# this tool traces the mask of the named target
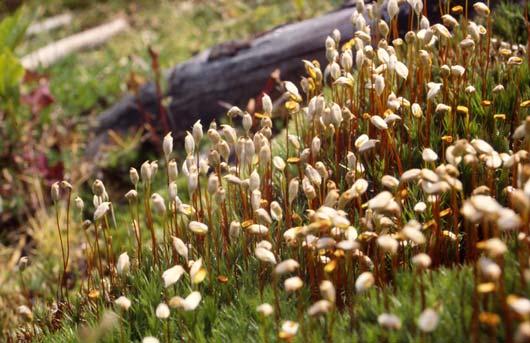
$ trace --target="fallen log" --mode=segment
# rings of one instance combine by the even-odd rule
[[[351,18],[356,1],[348,1],[342,8],[319,17],[279,27],[246,41],[229,42],[209,49],[178,65],[167,73],[168,89],[164,96],[170,97],[168,118],[174,136],[178,138],[199,118],[206,124],[227,110],[225,104],[244,106],[248,99],[257,97],[263,89],[273,71],[279,69],[282,80],[298,81],[303,72],[302,59],[318,60],[322,65],[326,65],[324,43],[325,39],[335,28],[341,32],[343,42],[350,39],[353,34]],[[92,156],[97,150],[97,145],[105,141],[106,132],[110,129],[122,133],[141,124],[145,118],[151,118],[151,122],[159,122],[159,102],[154,84],[150,83],[141,87],[138,98],[129,94],[112,107],[101,114],[95,132],[97,137],[89,147],[88,152]],[[439,21],[440,16],[438,2],[427,1],[428,15],[432,23]],[[400,33],[405,34],[407,27],[409,6],[403,3],[400,9]],[[383,18],[388,19],[387,13],[383,12]],[[470,8],[477,1],[470,1]],[[455,4],[462,2],[455,0]]]
[[[68,55],[79,50],[95,46],[102,44],[115,35],[125,30],[128,26],[127,21],[121,17],[110,22],[90,29],[73,35],[52,43],[25,56],[21,60],[24,69],[33,70],[39,67],[47,67]]]
[[[35,36],[47,32],[57,29],[61,27],[70,25],[74,17],[69,13],[63,14],[51,17],[35,23],[29,26],[26,32],[27,36]]]
[[[352,7],[346,7],[319,17],[291,24],[285,25],[264,33],[252,39],[225,43],[202,52],[185,62],[178,65],[167,73],[168,86],[166,96],[171,98],[169,106],[169,122],[172,130],[177,137],[200,118],[205,125],[227,109],[222,103],[243,106],[249,99],[258,95],[274,70],[280,70],[282,80],[298,81],[303,72],[302,59],[317,60],[324,64],[325,58],[324,43],[327,36],[335,29],[340,30],[343,41],[352,38],[353,30],[351,23]],[[149,83],[141,87],[139,96],[127,95],[122,100],[100,115],[95,132],[97,136],[106,135],[107,130],[112,129],[123,133],[132,127],[140,125],[148,112],[155,121],[159,114],[158,101],[153,83]],[[100,137],[89,148],[89,154],[96,152],[94,145],[105,140]]]

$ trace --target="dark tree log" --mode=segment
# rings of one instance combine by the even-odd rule
[[[206,124],[227,110],[220,102],[242,106],[251,98],[258,96],[263,89],[273,70],[279,69],[283,80],[298,81],[304,71],[301,59],[318,60],[325,66],[324,40],[336,27],[341,33],[343,42],[352,38],[353,30],[350,18],[353,11],[354,1],[349,1],[340,9],[319,17],[279,27],[246,41],[236,41],[225,43],[207,50],[180,64],[167,73],[168,89],[166,96],[172,97],[169,108],[169,122],[175,137],[179,137],[199,118]],[[152,123],[158,123],[159,107],[154,84],[151,83],[141,87],[138,98],[128,95],[115,105],[100,115],[95,139],[89,148],[88,154],[94,154],[100,142],[104,141],[108,129],[123,132],[142,123],[148,114]],[[440,19],[438,1],[428,1],[428,14],[432,24]],[[399,22],[405,26],[399,28],[402,35],[406,31],[409,5],[402,4]],[[463,0],[455,0],[453,4],[463,3]],[[471,0],[469,4],[470,10],[475,1]],[[385,12],[382,17],[388,19]],[[491,1],[494,6],[498,1]]]
[[[324,43],[326,37],[336,28],[340,30],[343,40],[351,39],[353,32],[350,18],[353,10],[349,5],[338,10],[316,18],[282,26],[262,34],[251,40],[226,43],[204,51],[169,71],[167,96],[171,97],[169,109],[169,120],[172,130],[177,137],[199,119],[206,124],[227,110],[219,103],[223,102],[243,106],[249,98],[258,96],[275,68],[280,70],[282,80],[298,81],[304,70],[302,59],[317,60],[324,64],[325,58]],[[146,112],[150,114],[153,122],[157,122],[159,109],[154,84],[150,83],[141,87],[138,98],[132,95],[127,95],[119,102],[101,114],[98,119],[98,125],[95,131],[96,137],[87,152],[93,154],[110,128],[121,133],[144,122]]]
[[[170,117],[172,128],[176,130],[189,127],[199,118],[207,122],[226,109],[219,105],[219,100],[241,106],[250,98],[257,96],[274,70],[279,69],[283,80],[298,81],[304,70],[302,59],[312,60],[317,58],[324,66],[325,58],[324,42],[327,36],[336,28],[341,32],[343,40],[352,38],[353,30],[350,19],[352,12],[350,7],[317,18],[279,27],[254,39],[232,56],[228,58],[212,56],[212,50],[204,52],[187,62],[177,66],[171,73],[169,79],[169,95],[173,96],[170,105]]]

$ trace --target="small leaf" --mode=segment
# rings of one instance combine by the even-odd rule
[[[13,93],[13,89],[18,89],[18,86],[24,75],[24,70],[18,59],[8,50],[4,50],[0,55],[0,96],[5,96]]]
[[[0,22],[0,47],[7,49],[12,50],[20,43],[24,36],[27,28],[30,22],[31,16],[24,15],[23,8],[20,8],[14,15],[7,17]]]

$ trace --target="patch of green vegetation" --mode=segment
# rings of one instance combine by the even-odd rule
[[[508,42],[526,45],[527,43],[527,31],[525,22],[524,11],[519,3],[502,1],[495,10],[492,21],[494,31],[503,39]]]
[[[471,310],[467,303],[473,296],[473,282],[472,271],[469,266],[446,268],[430,271],[424,275],[426,302],[427,306],[434,308],[440,313],[440,323],[436,332],[422,336],[417,328],[417,319],[421,312],[419,305],[421,296],[418,281],[411,269],[400,271],[396,277],[396,289],[383,292],[379,289],[373,289],[367,294],[359,298],[353,322],[347,309],[337,318],[330,338],[327,331],[327,325],[331,319],[329,315],[317,319],[306,317],[306,322],[302,323],[306,332],[298,336],[293,342],[320,342],[332,338],[334,342],[348,342],[360,340],[370,342],[387,340],[391,342],[421,342],[427,339],[432,342],[465,341],[470,332]],[[177,313],[168,319],[172,339],[176,341],[221,342],[228,340],[235,342],[277,341],[277,334],[273,317],[263,318],[256,311],[256,307],[265,301],[273,303],[273,290],[267,286],[262,299],[256,292],[255,277],[259,267],[255,262],[247,272],[242,274],[240,279],[221,284],[216,280],[209,280],[199,288],[207,297],[194,313]],[[102,338],[100,342],[121,342],[121,329],[130,341],[136,342],[149,335],[160,336],[167,330],[166,322],[157,319],[154,310],[160,301],[160,297],[187,294],[192,290],[187,287],[179,286],[165,291],[161,279],[151,279],[153,270],[143,268],[127,277],[129,297],[132,301],[131,311],[124,314],[119,326]],[[56,332],[47,334],[43,342],[83,341],[84,326],[88,325],[94,330],[101,330],[101,324],[98,318],[81,308],[73,309],[73,313],[84,313],[83,317],[77,318],[78,322],[71,322]],[[387,333],[381,329],[377,321],[378,314],[389,311],[402,319],[403,330]],[[284,292],[280,298],[282,318],[297,320],[297,296],[286,296]],[[507,292],[516,290],[517,263],[513,256],[508,256],[504,282],[508,285]],[[305,304],[311,297],[309,290],[304,289],[301,296]],[[492,309],[501,311],[501,304],[495,302]],[[348,283],[353,287],[354,281],[353,277]],[[149,261],[144,261],[143,266],[151,265]],[[487,334],[480,337],[487,340]]]

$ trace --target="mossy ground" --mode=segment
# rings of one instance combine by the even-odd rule
[[[331,6],[318,2],[304,1],[302,7],[295,2],[273,1],[267,4],[232,1],[223,2],[221,7],[205,2],[196,3],[163,1],[155,6],[141,2],[136,9],[129,9],[135,18],[133,30],[113,40],[104,48],[70,57],[50,69],[52,90],[58,99],[54,110],[62,115],[77,118],[87,114],[93,115],[117,99],[124,89],[123,81],[132,69],[148,77],[146,43],[153,44],[161,54],[162,65],[167,67],[190,56],[194,52],[229,38],[239,38],[286,21],[313,15]],[[198,287],[203,295],[201,306],[192,313],[178,313],[165,322],[156,318],[154,310],[162,295],[188,294],[191,289],[183,283],[165,290],[159,273],[171,265],[166,263],[155,271],[148,256],[126,277],[127,293],[134,309],[119,319],[121,324],[109,333],[99,324],[102,311],[95,311],[90,303],[71,292],[72,308],[65,311],[59,330],[42,332],[41,342],[71,342],[97,338],[104,342],[121,342],[124,336],[135,342],[148,335],[163,336],[168,326],[176,340],[203,342],[275,341],[277,337],[273,319],[261,319],[254,309],[264,301],[273,302],[272,288],[265,287],[262,299],[256,287],[256,275],[260,273],[258,262],[254,261],[237,278],[229,277],[227,284],[210,277]],[[472,266],[464,265],[434,269],[424,275],[426,303],[440,312],[440,325],[434,335],[419,335],[415,324],[419,313],[417,302],[421,301],[417,279],[409,266],[403,266],[395,277],[396,288],[373,289],[359,300],[353,322],[347,309],[333,319],[330,315],[314,319],[308,319],[296,341],[323,341],[332,338],[334,342],[351,342],[352,338],[364,341],[419,342],[459,342],[468,340],[471,320],[470,300],[474,286]],[[514,112],[516,100],[529,98],[530,73],[525,63],[518,72],[518,82],[507,70],[497,70],[487,80],[486,95],[499,83],[507,85],[505,92],[494,100],[494,105],[485,109],[479,100],[485,97],[478,93],[471,101],[470,112],[474,114],[470,127],[471,137],[485,137],[497,151],[507,151],[509,122],[493,120],[493,115],[499,113],[509,114]],[[26,290],[49,306],[55,297],[56,276],[59,272],[60,253],[56,247],[57,238],[52,209],[37,216],[33,223],[35,244],[32,252],[34,263],[24,273]],[[121,202],[117,219],[119,230],[115,232],[115,253],[133,249],[134,244],[125,203]],[[72,31],[98,22],[101,15],[125,8],[123,4],[105,3],[91,8],[72,6],[84,18]],[[509,253],[503,276],[507,293],[519,292],[526,297],[530,289],[521,289],[517,275],[518,261]],[[385,334],[377,322],[377,315],[388,310],[402,318],[403,329]],[[298,298],[281,294],[282,319],[297,318]],[[419,147],[410,146],[402,155],[409,165],[421,164]],[[35,321],[43,324],[52,321],[48,312],[40,312],[36,306]],[[2,302],[9,303],[13,289],[1,289]],[[301,296],[306,308],[311,296],[310,291],[306,288]],[[34,41],[21,48],[27,52],[45,41]],[[486,340],[496,336],[503,337],[503,330],[501,326],[498,331],[480,338]],[[499,310],[499,304],[494,301],[487,305],[490,311]],[[50,6],[50,13],[60,12],[62,4]],[[438,151],[439,135],[435,133],[432,147]],[[164,182],[160,180],[155,189],[164,194]],[[81,231],[74,235],[73,246],[80,243]],[[133,55],[144,63],[130,62],[127,57]],[[53,39],[66,32],[54,32],[48,39]],[[334,321],[333,332],[326,331],[330,321]],[[501,195],[503,182],[499,182],[496,193]],[[220,274],[233,275],[231,270],[221,270]],[[277,148],[280,153],[284,144],[280,139]],[[445,131],[450,127],[439,127],[432,130]],[[12,313],[6,313],[4,318],[12,319]],[[417,136],[412,125],[410,135]],[[71,268],[84,269],[83,264]],[[500,173],[499,181],[507,176]],[[372,175],[375,180],[383,175]],[[464,173],[463,180],[471,176]],[[515,35],[511,30],[505,35]]]

